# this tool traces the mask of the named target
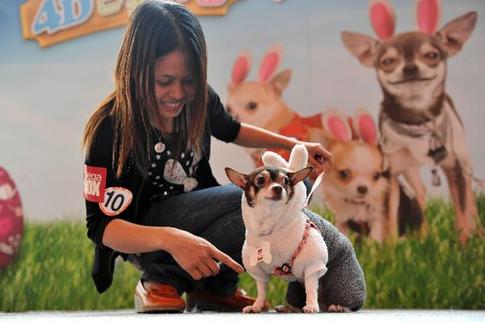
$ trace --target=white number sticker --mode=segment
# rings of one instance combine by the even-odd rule
[[[132,193],[127,189],[120,187],[110,187],[106,188],[104,196],[104,201],[99,203],[100,208],[105,215],[109,216],[114,216],[118,215],[126,209],[130,204],[132,200]]]

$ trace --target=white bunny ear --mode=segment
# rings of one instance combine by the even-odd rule
[[[284,158],[277,154],[271,151],[267,151],[263,153],[262,158],[263,164],[266,166],[282,168],[289,168],[288,163]]]
[[[291,152],[289,160],[289,169],[296,171],[303,169],[307,165],[308,157],[308,153],[305,146],[301,144],[299,144],[294,146]]]

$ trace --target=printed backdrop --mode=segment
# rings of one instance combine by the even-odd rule
[[[30,220],[47,220],[64,217],[84,217],[82,193],[83,167],[83,155],[80,145],[84,124],[96,106],[113,88],[113,71],[124,28],[120,27],[86,35],[42,48],[37,41],[23,39],[19,7],[29,1],[19,0],[0,1],[0,166],[7,170],[21,194],[25,219]],[[340,31],[349,30],[374,35],[369,21],[367,1],[293,0],[277,1],[265,0],[238,0],[231,5],[225,16],[201,16],[200,20],[206,35],[209,53],[209,82],[226,101],[232,66],[240,52],[251,52],[253,67],[247,79],[257,79],[259,65],[266,51],[277,43],[283,51],[282,61],[278,70],[292,69],[292,77],[282,97],[289,106],[302,115],[312,115],[331,107],[351,114],[357,107],[364,107],[376,118],[382,94],[374,72],[360,65],[345,48],[340,38]],[[473,10],[478,12],[478,22],[475,30],[462,52],[448,61],[447,88],[465,125],[467,141],[477,177],[485,177],[485,149],[483,144],[485,112],[485,66],[484,62],[485,42],[485,2],[470,0],[442,0],[443,10],[440,26],[464,13]],[[243,171],[251,170],[253,165],[250,155],[242,148],[214,141],[211,164],[220,183],[228,183],[223,170],[227,165]],[[393,4],[397,15],[397,32],[415,30],[415,5],[411,0],[394,0]],[[430,188],[432,193],[448,195],[445,188]]]

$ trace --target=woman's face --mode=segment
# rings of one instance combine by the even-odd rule
[[[157,102],[158,111],[162,119],[172,119],[178,116],[185,105],[190,103],[193,99],[196,88],[196,80],[194,76],[188,60],[182,50],[176,50],[155,60],[155,95]]]

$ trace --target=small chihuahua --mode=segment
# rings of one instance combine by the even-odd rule
[[[390,216],[388,207],[390,188],[389,173],[385,159],[377,144],[378,140],[377,130],[373,118],[365,110],[359,109],[352,118],[335,111],[324,112],[324,126],[330,137],[326,139],[326,148],[332,153],[332,164],[325,176],[325,184],[323,188],[324,199],[329,209],[334,213],[337,228],[346,235],[351,229],[362,235],[368,235],[377,242],[383,242],[388,236],[389,229],[388,220]],[[398,216],[399,220],[399,231],[400,235],[409,230],[419,228],[422,220],[422,214],[415,200],[406,195],[405,191],[401,189],[400,204]]]
[[[381,132],[381,148],[388,158],[392,177],[391,207],[397,209],[397,176],[402,173],[413,189],[421,208],[425,209],[426,199],[426,189],[420,177],[420,167],[427,165],[441,167],[447,177],[456,216],[456,225],[461,243],[465,245],[469,238],[480,226],[475,198],[472,188],[473,173],[469,155],[466,146],[463,125],[451,99],[446,93],[445,86],[447,71],[447,58],[456,55],[462,48],[474,29],[477,18],[476,12],[470,12],[450,22],[440,30],[436,32],[441,8],[439,0],[417,0],[417,14],[419,31],[402,33],[394,35],[395,15],[388,1],[382,0],[373,0],[370,4],[370,17],[374,28],[380,40],[361,34],[352,32],[342,32],[342,39],[346,47],[363,65],[375,68],[378,80],[384,95],[380,110],[379,125]],[[397,218],[393,217],[390,223],[393,228],[393,234],[397,233]],[[439,180],[434,168],[434,180],[437,185]]]
[[[304,145],[297,145],[292,150],[289,163],[276,153],[268,151],[263,154],[263,161],[266,166],[258,168],[248,175],[240,173],[230,168],[225,169],[228,179],[244,190],[242,198],[242,214],[246,229],[246,238],[242,251],[243,263],[249,274],[256,280],[258,293],[254,304],[243,309],[245,313],[262,311],[266,298],[266,286],[272,274],[289,281],[297,281],[304,282],[306,293],[306,304],[303,308],[304,312],[311,313],[319,312],[318,292],[319,278],[327,272],[328,251],[320,231],[309,220],[303,210],[306,205],[306,189],[303,181],[312,171],[312,167],[305,167],[308,155]]]
[[[389,191],[388,181],[385,176],[386,172],[383,156],[377,146],[377,133],[372,118],[364,112],[359,112],[356,116],[358,133],[363,141],[353,139],[352,130],[346,116],[340,114],[336,112],[328,112],[325,121],[326,132],[332,135],[328,140],[326,147],[332,154],[332,164],[330,170],[326,174],[323,188],[324,198],[328,207],[335,215],[336,227],[347,236],[349,229],[356,230],[360,233],[369,235],[372,239],[381,242],[385,239],[387,230],[387,208],[386,204]]]

